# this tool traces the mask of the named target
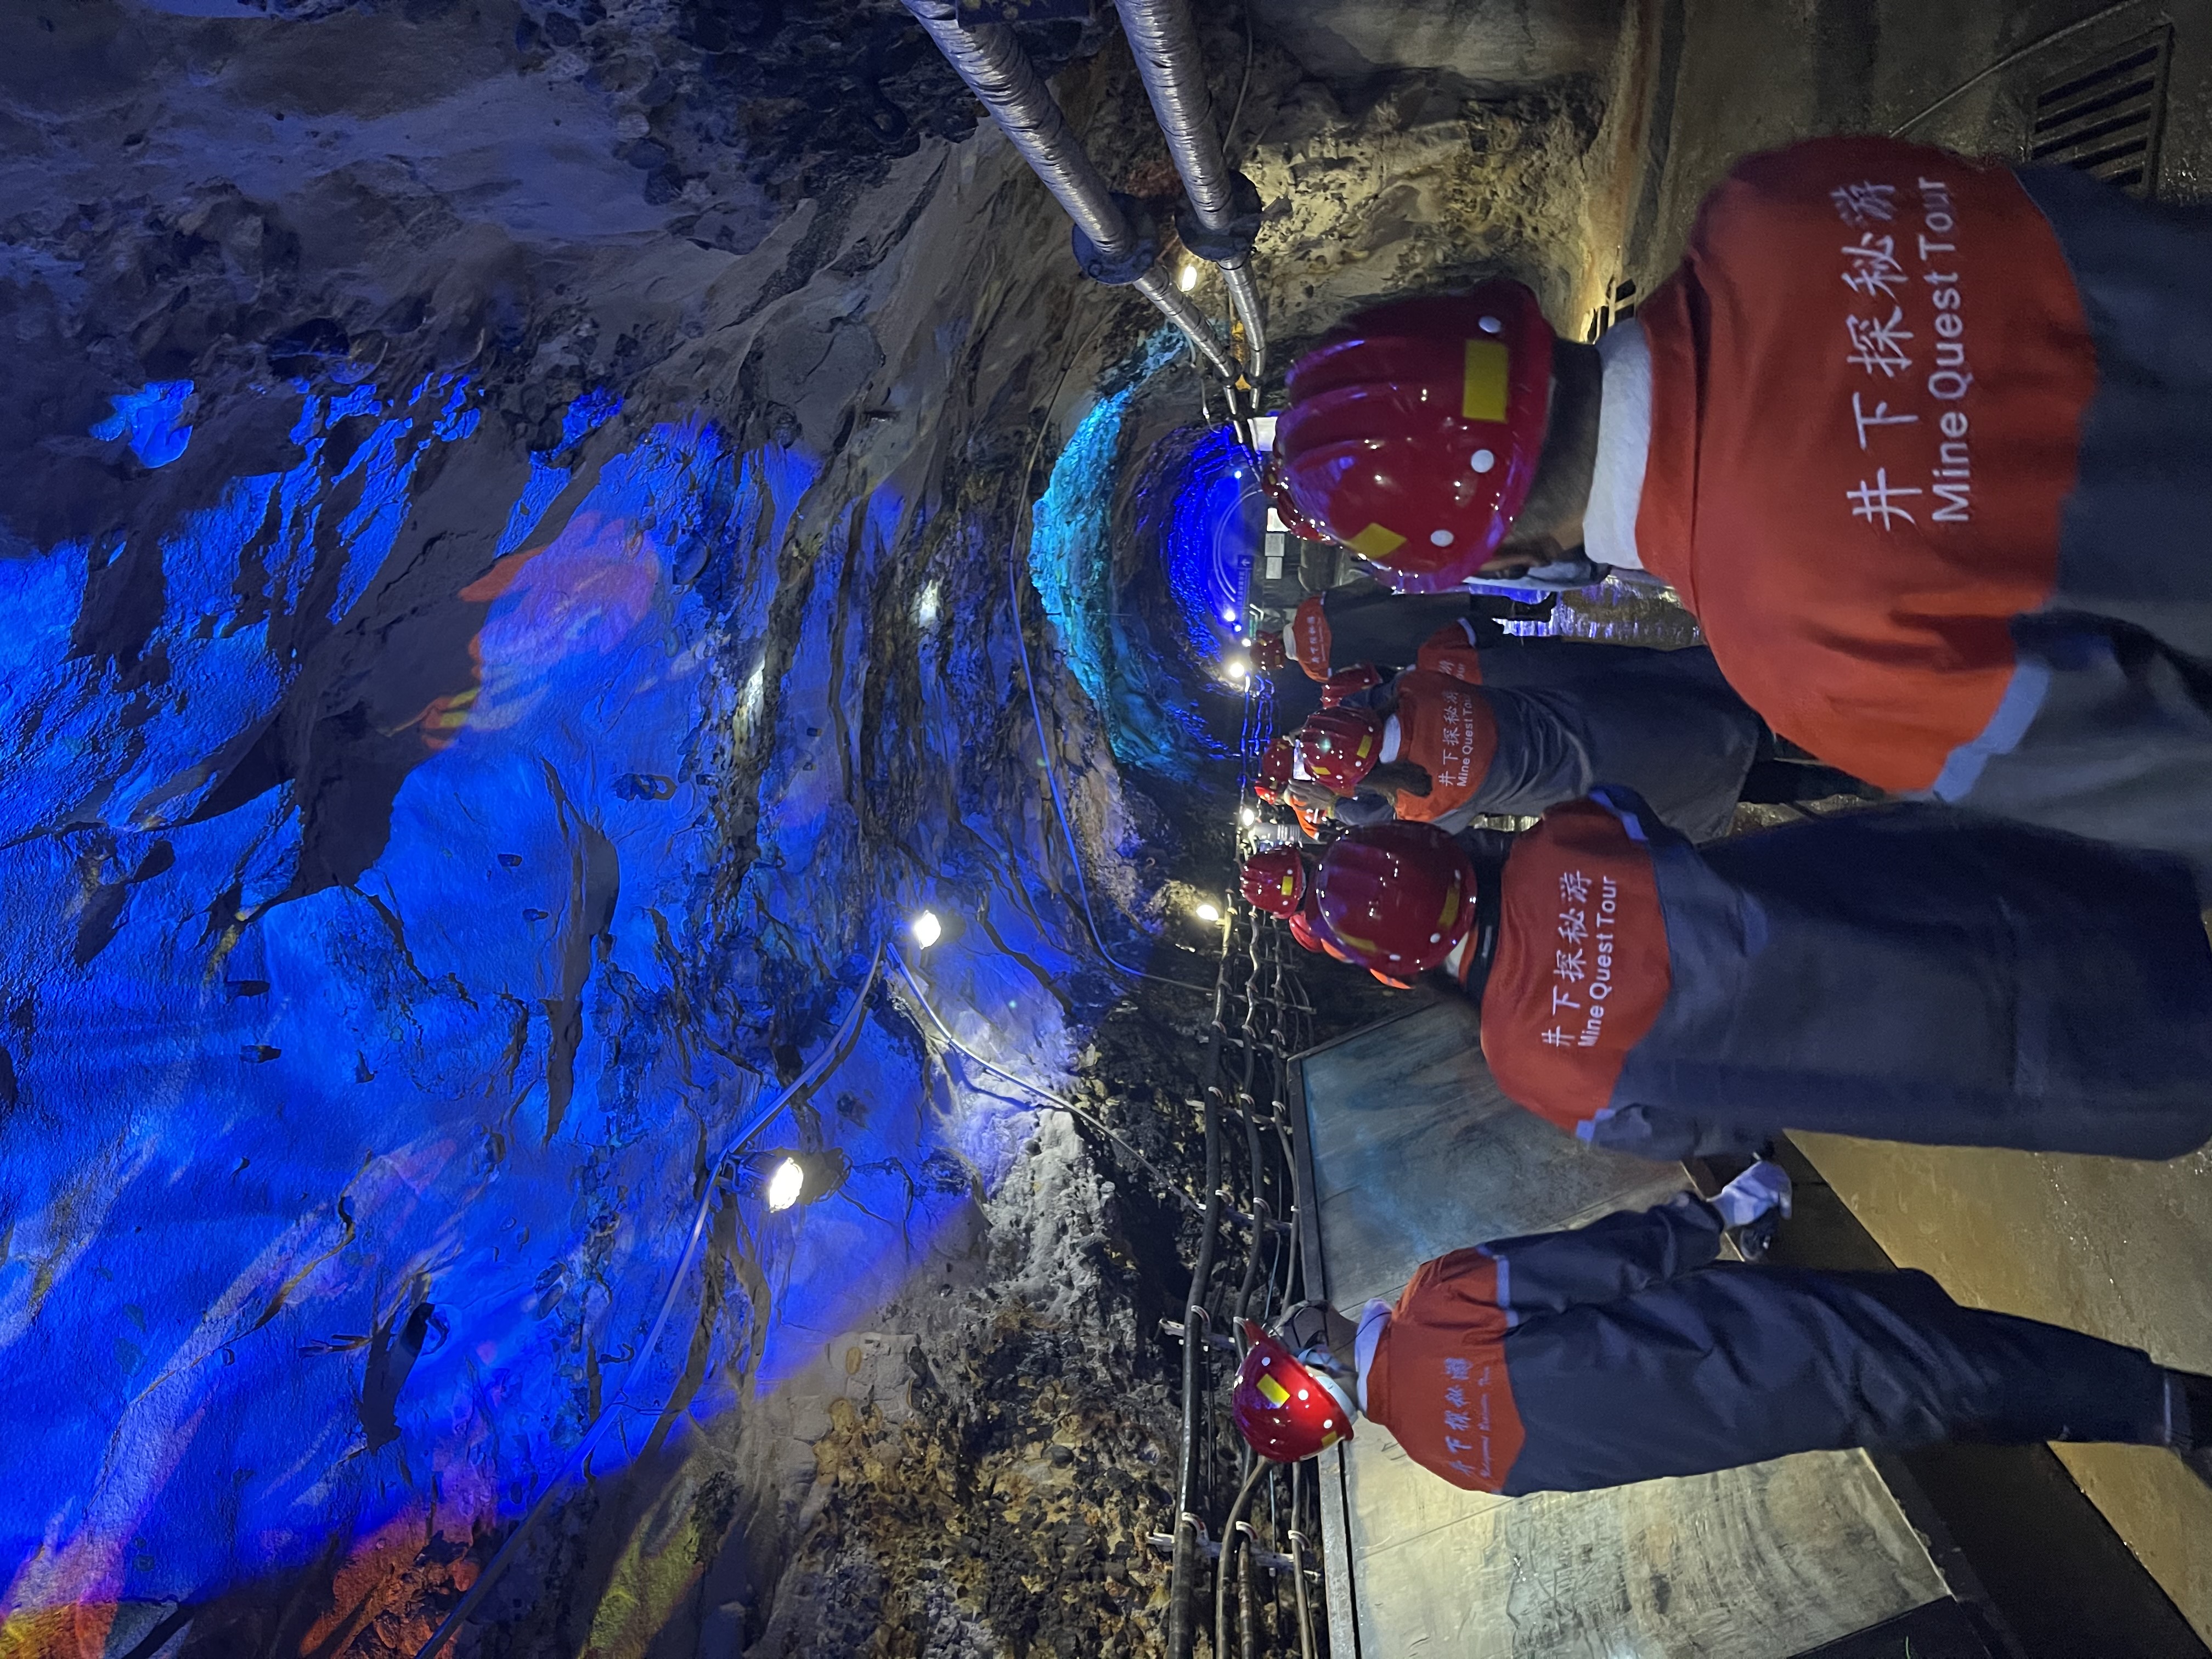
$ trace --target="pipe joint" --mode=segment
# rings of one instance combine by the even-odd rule
[[[1188,199],[1180,206],[1176,217],[1176,232],[1185,248],[1197,257],[1218,265],[1236,264],[1249,259],[1261,228],[1265,206],[1257,188],[1247,175],[1234,173],[1230,208],[1225,222],[1212,228]]]
[[[1127,286],[1136,283],[1157,264],[1160,246],[1157,226],[1144,205],[1133,197],[1115,191],[1111,198],[1127,228],[1128,240],[1121,247],[1103,248],[1087,234],[1079,221],[1072,227],[1072,246],[1076,262],[1085,276],[1107,286]]]

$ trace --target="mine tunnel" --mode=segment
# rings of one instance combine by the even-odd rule
[[[2166,1658],[2212,1640],[2212,966],[2197,886],[2212,860],[2212,606],[2200,541],[2212,475],[2212,4],[2167,0],[10,0],[0,76],[0,1659],[1095,1659]],[[1611,690],[1516,682],[1508,663],[1575,662]]]

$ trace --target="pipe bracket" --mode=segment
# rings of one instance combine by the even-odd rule
[[[1246,175],[1235,174],[1231,220],[1219,229],[1208,229],[1187,199],[1179,206],[1176,216],[1176,232],[1184,247],[1194,256],[1217,264],[1245,259],[1250,255],[1261,228],[1265,206],[1257,188]]]
[[[1115,191],[1111,198],[1127,223],[1133,240],[1126,250],[1115,252],[1101,249],[1085,232],[1079,222],[1072,227],[1071,240],[1075,260],[1085,276],[1107,286],[1127,286],[1149,272],[1158,258],[1159,245],[1156,222],[1140,202],[1127,195]]]

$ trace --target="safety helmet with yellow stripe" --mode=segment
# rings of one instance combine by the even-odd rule
[[[1551,401],[1553,334],[1532,291],[1517,283],[1499,278],[1460,295],[1400,301],[1360,313],[1294,366],[1288,380],[1290,404],[1279,418],[1274,443],[1285,492],[1301,514],[1358,554],[1382,580],[1402,592],[1437,592],[1459,586],[1490,560],[1528,499],[1542,449]]]
[[[1317,876],[1318,909],[1330,935],[1354,963],[1402,984],[1443,963],[1475,925],[1478,878],[1472,860],[1450,836],[1431,823],[1399,820],[1354,830],[1331,845]]]
[[[1248,1347],[1231,1390],[1231,1415],[1237,1431],[1260,1456],[1276,1462],[1297,1462],[1352,1437],[1353,1407],[1340,1384],[1318,1364],[1310,1366],[1279,1336],[1247,1319],[1242,1327]]]

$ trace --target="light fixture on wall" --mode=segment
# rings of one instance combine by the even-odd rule
[[[766,1200],[770,1212],[781,1212],[789,1209],[798,1202],[805,1189],[805,1170],[797,1159],[787,1156],[775,1168],[769,1177],[766,1190]]]
[[[942,936],[943,927],[940,920],[933,910],[925,908],[914,918],[910,925],[910,932],[917,945],[924,951],[936,944]]]
[[[1195,261],[1186,261],[1180,269],[1177,280],[1179,289],[1186,294],[1194,291],[1199,281],[1199,268]]]
[[[851,1172],[850,1160],[841,1150],[832,1147],[813,1152],[793,1149],[774,1149],[761,1154],[751,1168],[769,1212],[781,1213],[830,1197],[842,1188]]]
[[[1210,901],[1202,901],[1194,907],[1194,915],[1200,922],[1211,925],[1219,922],[1222,914],[1218,906]]]

